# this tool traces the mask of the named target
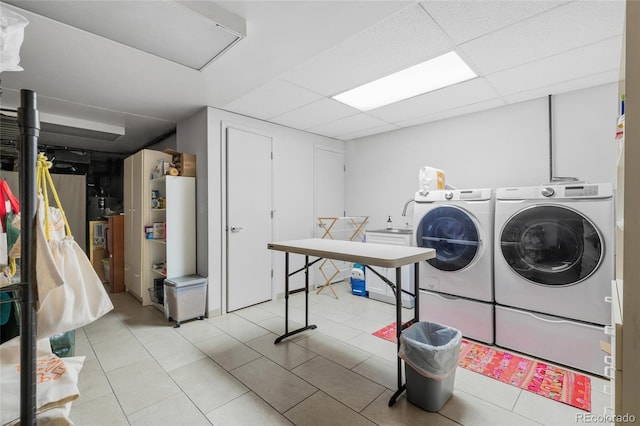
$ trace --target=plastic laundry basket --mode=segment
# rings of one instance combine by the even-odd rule
[[[405,362],[405,369],[407,398],[411,403],[428,411],[439,411],[452,396],[462,337],[460,330],[437,323],[419,322],[409,327],[401,334],[399,355]]]
[[[109,258],[104,258],[103,260],[102,258],[102,262],[104,273],[104,282],[109,282],[110,269],[110,265]]]

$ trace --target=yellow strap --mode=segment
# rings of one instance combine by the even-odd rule
[[[50,241],[49,218],[49,204],[47,183],[49,185],[55,201],[60,211],[64,223],[67,236],[72,236],[69,224],[63,209],[56,190],[52,179],[48,170],[52,167],[52,162],[50,162],[44,154],[40,153],[37,160],[37,186],[39,193],[43,194],[45,211],[45,219],[44,223],[45,227],[45,232],[47,241]]]
[[[12,278],[15,274],[17,269],[16,264],[16,260],[13,258],[9,258],[9,269],[10,275]]]

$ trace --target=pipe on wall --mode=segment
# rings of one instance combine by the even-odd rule
[[[553,142],[552,109],[552,96],[550,93],[548,96],[548,124],[549,146],[549,182],[553,182],[554,178],[553,150]]]

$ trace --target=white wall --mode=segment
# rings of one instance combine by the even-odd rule
[[[197,273],[203,276],[208,276],[208,263],[206,255],[207,241],[207,231],[208,227],[207,218],[207,182],[208,178],[207,155],[207,141],[208,137],[207,128],[207,109],[203,108],[202,110],[177,126],[176,135],[177,140],[175,147],[170,148],[182,152],[196,155],[196,207],[196,239],[197,257],[196,261]]]
[[[549,146],[548,97],[511,105],[346,142],[346,201],[347,215],[370,215],[369,229],[383,227],[388,215],[392,216],[394,226],[402,225],[401,213],[404,202],[413,197],[418,188],[418,171],[423,166],[437,167],[444,171],[446,183],[461,189],[470,188],[538,185],[549,181]],[[615,182],[617,147],[614,139],[617,105],[617,84],[609,84],[584,90],[552,96],[555,176],[574,176],[590,182]],[[409,223],[413,212],[413,203],[408,209]]]
[[[274,241],[313,237],[315,232],[314,203],[314,145],[321,145],[336,149],[345,149],[342,141],[315,135],[214,108],[208,108],[201,113],[179,124],[177,128],[178,150],[197,154],[198,244],[198,272],[208,275],[209,287],[208,311],[211,316],[222,312],[222,287],[224,283],[224,215],[224,191],[223,187],[224,155],[223,145],[225,128],[229,126],[253,130],[272,137],[274,154],[273,175]],[[274,251],[273,258],[274,275],[273,282],[273,297],[284,293],[284,255]],[[302,264],[302,256],[292,256],[292,269]],[[208,243],[203,242],[208,236]]]
[[[176,145],[177,147],[177,137],[176,133],[171,135],[152,145],[144,147],[147,149],[159,151],[163,151],[167,149],[177,150]],[[183,151],[186,152],[188,151]]]

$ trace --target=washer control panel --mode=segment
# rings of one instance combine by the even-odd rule
[[[541,194],[545,197],[550,197],[554,195],[555,194],[555,190],[553,188],[549,187],[544,187],[543,189],[542,187]]]

